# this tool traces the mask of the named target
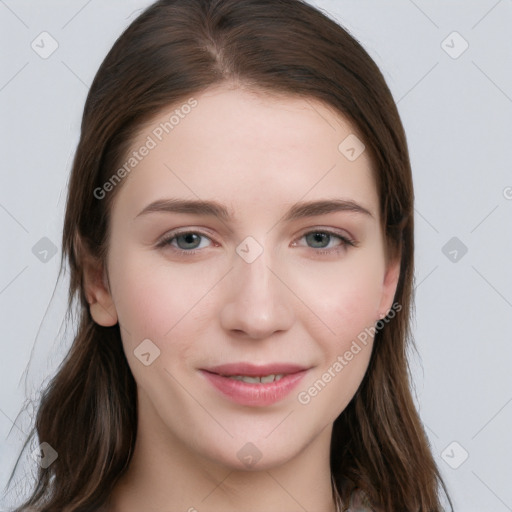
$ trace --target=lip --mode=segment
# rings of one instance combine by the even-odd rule
[[[235,363],[222,365],[206,369],[201,369],[200,372],[212,386],[221,392],[223,396],[241,405],[247,406],[260,407],[268,406],[283,400],[298,384],[303,379],[309,368],[287,363],[278,363],[259,366],[248,363]],[[269,383],[248,383],[228,378],[230,376],[240,375],[251,376],[264,376],[270,374],[285,374],[280,380]]]

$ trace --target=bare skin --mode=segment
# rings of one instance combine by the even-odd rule
[[[201,512],[336,511],[332,495],[329,452],[333,422],[354,396],[367,369],[373,342],[371,335],[356,354],[352,346],[358,336],[391,309],[399,273],[399,262],[387,260],[379,217],[379,201],[367,150],[352,162],[337,146],[355,130],[344,118],[317,101],[257,94],[243,89],[222,86],[196,96],[197,104],[137,165],[119,186],[113,205],[107,264],[105,269],[93,261],[87,266],[86,283],[92,316],[100,326],[120,324],[124,349],[138,387],[138,432],[133,460],[111,495],[108,512]],[[279,401],[267,406],[243,406],[221,393],[206,379],[200,369],[235,362],[299,364],[307,370],[296,388]],[[224,205],[231,217],[164,211],[141,211],[155,201],[169,199],[212,200]],[[343,200],[358,204],[360,211],[344,210],[286,219],[286,212],[298,202]],[[142,128],[132,149],[140,148],[158,124],[168,119],[175,105]],[[133,353],[146,338],[161,352],[148,366]],[[320,380],[325,384],[316,392],[309,389]],[[250,263],[240,255],[253,255],[262,252]],[[345,244],[340,236],[355,241],[355,246]],[[169,235],[166,245],[158,244],[165,235]],[[346,363],[336,365],[340,355]]]

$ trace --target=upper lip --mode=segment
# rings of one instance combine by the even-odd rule
[[[221,375],[234,376],[240,375],[245,376],[252,376],[252,377],[283,374],[291,374],[306,370],[309,368],[307,367],[291,363],[274,363],[263,365],[255,365],[251,363],[243,362],[239,362],[220,365],[208,368],[204,368],[205,371]]]

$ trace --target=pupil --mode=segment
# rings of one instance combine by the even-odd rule
[[[325,233],[315,233],[312,235],[313,241],[312,239],[313,243],[317,243],[328,242],[328,237],[331,236]],[[324,244],[322,247],[323,247],[326,245]]]
[[[194,244],[194,238],[196,239],[195,241],[196,243],[199,238],[199,236],[195,234],[191,233],[187,233],[189,234],[182,235],[178,238],[181,238],[185,240],[185,245],[188,244]],[[191,247],[187,247],[185,248],[189,248]]]

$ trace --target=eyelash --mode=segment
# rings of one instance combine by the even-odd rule
[[[326,229],[310,230],[302,234],[299,240],[310,234],[325,234],[339,239],[342,243],[334,248],[328,249],[321,249],[309,248],[313,249],[315,254],[326,255],[330,255],[342,252],[349,247],[357,247],[358,243],[355,240]],[[172,241],[179,236],[191,234],[195,234],[208,239],[211,240],[209,236],[199,231],[191,231],[172,232],[164,236],[157,244],[157,248],[171,247],[173,252],[179,256],[190,257],[202,251],[202,249],[198,249],[186,250],[175,247],[171,245]]]

